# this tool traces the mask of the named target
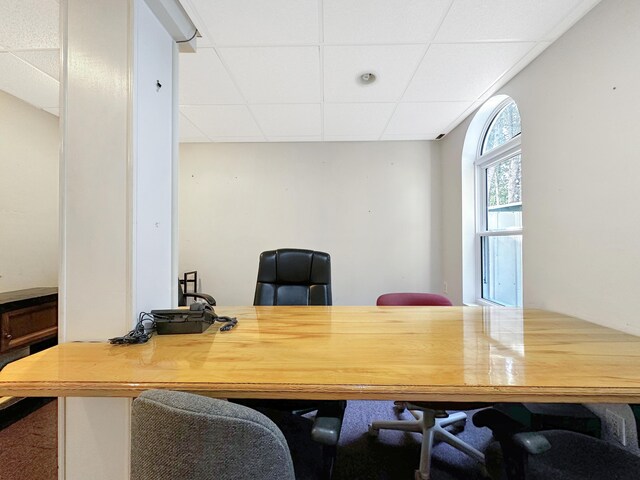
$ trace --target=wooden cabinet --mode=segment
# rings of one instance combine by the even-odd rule
[[[18,348],[32,345],[45,340],[57,337],[57,288],[34,288],[31,289],[0,293],[1,328],[0,333],[0,354]]]

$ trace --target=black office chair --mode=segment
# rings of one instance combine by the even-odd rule
[[[298,249],[278,249],[280,250],[265,251],[260,256],[257,282],[254,299],[254,305],[332,305],[330,258],[329,254],[317,251]]]
[[[640,476],[640,457],[633,453],[610,443],[585,434],[567,430],[522,431],[522,425],[500,409],[490,408],[476,413],[473,418],[474,424],[479,427],[490,427],[496,441],[485,451],[488,470],[493,480],[635,480]],[[636,406],[631,406],[636,418],[637,427],[640,427],[640,409]]]
[[[132,410],[131,460],[131,480],[231,480],[242,479],[269,480],[320,480],[322,472],[322,448],[310,438],[311,421],[306,418],[280,412],[280,428],[264,415],[252,409],[225,401],[182,392],[158,390],[147,390],[134,400]]]
[[[300,249],[279,249],[263,252],[260,256],[256,288],[254,298],[254,306],[298,305],[332,305],[330,255],[324,252]],[[234,401],[263,412],[273,418],[265,409],[272,411],[284,411],[300,414],[310,413],[317,410],[311,435],[313,439],[324,446],[325,478],[330,478],[336,454],[346,403],[345,401],[294,400],[280,399],[274,400],[240,399]],[[274,419],[277,425],[279,420]]]
[[[467,416],[465,412],[459,410],[468,410],[480,408],[490,405],[486,403],[455,402],[410,402],[402,401],[396,403],[396,409],[399,413],[407,409],[413,418],[409,420],[375,421],[369,425],[369,435],[378,437],[380,429],[386,429],[422,433],[422,440],[419,467],[415,472],[415,480],[426,480],[430,478],[432,446],[435,440],[443,441],[484,465],[484,454],[474,447],[458,438],[446,428],[452,425],[461,425],[463,429]],[[414,306],[449,307],[453,304],[449,299],[441,295],[429,293],[406,293],[387,293],[378,297],[376,305],[381,307]],[[458,410],[450,413],[449,410]]]

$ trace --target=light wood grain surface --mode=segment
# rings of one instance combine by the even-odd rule
[[[0,395],[41,396],[112,396],[131,397],[150,387],[190,391],[220,397],[371,399],[561,402],[640,402],[640,338],[570,317],[546,311],[500,308],[456,307],[218,307],[217,314],[238,316],[239,326],[230,332],[218,332],[217,325],[200,334],[154,336],[147,344],[125,346],[111,345],[106,342],[64,344],[14,362],[0,372]]]

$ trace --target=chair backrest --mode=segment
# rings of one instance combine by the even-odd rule
[[[182,392],[154,390],[144,391],[133,403],[131,450],[131,480],[226,480],[247,478],[256,479],[279,479],[294,480],[295,476],[290,452],[283,434],[274,423],[262,414],[252,409],[225,401]]]
[[[450,300],[442,295],[429,293],[390,293],[379,296],[376,302],[376,306],[453,306]]]
[[[179,280],[178,283],[178,306],[186,306],[187,302],[184,293],[183,285],[181,280]]]
[[[332,305],[330,255],[324,252],[300,249],[279,249],[261,253],[259,262],[258,275],[253,305]]]

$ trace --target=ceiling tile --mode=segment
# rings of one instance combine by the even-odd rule
[[[319,136],[321,133],[321,108],[320,104],[281,104],[277,105],[250,105],[250,108],[262,130],[267,137],[300,136],[310,136],[314,135]]]
[[[430,41],[448,9],[452,0],[432,0],[428,2],[421,0],[369,0],[365,2],[361,0],[323,0],[323,14],[324,40],[325,44],[348,44],[425,43]]]
[[[420,133],[422,134],[413,133],[415,134],[399,134],[395,135],[387,134],[383,135],[380,140],[385,141],[407,141],[430,140],[435,140],[439,134],[434,133],[428,134]]]
[[[425,102],[423,103],[403,103],[399,104],[385,132],[385,136],[390,135],[422,135],[430,138],[434,138],[441,133],[449,133],[444,130],[461,115],[471,104],[471,102]]]
[[[207,142],[209,141],[208,137],[201,132],[184,114],[180,113],[179,118],[179,142]]]
[[[247,107],[243,105],[204,105],[200,106],[181,106],[180,109],[183,115],[196,127],[209,138],[220,137],[262,137],[260,130],[254,120]]]
[[[55,79],[59,81],[60,65],[60,53],[59,49],[54,49],[52,50],[30,50],[14,52],[14,54]]]
[[[53,0],[1,0],[0,5],[0,45],[10,50],[25,49],[59,48],[59,4]]]
[[[350,142],[371,141],[375,141],[379,140],[380,135],[357,135],[341,136],[325,135],[325,141],[334,142]]]
[[[266,142],[265,138],[262,136],[242,137],[244,136],[232,136],[226,137],[223,136],[219,137],[214,137],[210,140],[215,143],[261,143]]]
[[[268,137],[269,142],[318,142],[322,141],[322,137],[319,135],[312,136],[297,136],[275,137]]]
[[[0,89],[31,104],[40,108],[47,107],[59,107],[59,82],[27,63],[8,52],[4,52],[0,54],[0,71],[3,72],[0,76]]]
[[[210,48],[199,48],[197,53],[186,53],[180,54],[179,91],[179,101],[181,105],[227,104],[241,104],[246,103],[224,67],[214,49]]]
[[[242,93],[249,103],[314,103],[320,101],[319,47],[247,47],[245,48],[223,48],[219,49],[222,58],[239,87]]]
[[[536,45],[535,43],[499,43],[443,44],[431,45],[410,84],[402,100],[407,101],[458,101],[475,100],[507,71],[514,64]]]
[[[413,74],[424,51],[424,45],[396,45],[394,46],[342,46],[324,47],[324,100],[328,102],[390,102],[397,101],[402,95]],[[374,84],[362,85],[359,81],[360,75],[367,72],[374,73],[377,78]]]
[[[325,104],[324,113],[324,131],[325,137],[330,136],[379,137],[387,124],[395,107],[395,103],[345,103],[341,104]]]
[[[318,4],[316,0],[191,0],[191,3],[207,26],[207,30],[211,34],[216,45],[286,45],[317,44],[319,39]]]
[[[526,41],[543,39],[546,34],[578,5],[583,0],[493,0],[489,1],[467,0],[455,0],[435,38],[435,42],[469,42],[493,40],[498,41]]]

